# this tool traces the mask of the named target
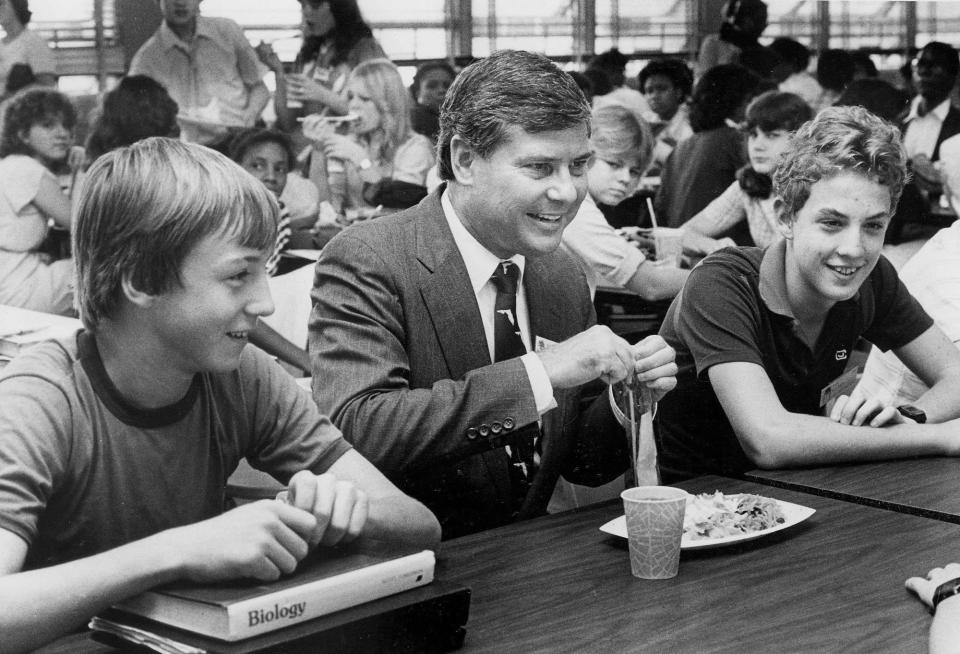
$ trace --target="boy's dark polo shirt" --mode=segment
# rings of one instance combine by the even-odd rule
[[[793,413],[822,414],[820,403],[821,390],[842,374],[859,336],[885,350],[905,345],[926,331],[934,322],[901,283],[893,266],[882,256],[854,298],[835,304],[828,314],[814,352],[803,342],[787,300],[784,274],[785,240],[763,250],[756,248],[726,248],[704,259],[692,272],[679,296],[673,301],[659,333],[676,351],[678,386],[661,400],[655,421],[659,463],[663,483],[670,483],[702,474],[713,473],[737,475],[756,467],[746,456],[712,388],[707,371],[713,365],[730,362],[753,362],[764,367],[784,408]]]

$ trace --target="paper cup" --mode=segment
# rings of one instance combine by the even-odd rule
[[[628,489],[621,493],[625,512],[628,535],[631,569],[633,576],[645,579],[665,579],[677,576],[684,516],[688,493],[680,489],[666,486],[641,486]]]
[[[657,227],[653,229],[655,245],[656,257],[657,261],[667,261],[672,265],[679,265],[681,260],[682,252],[682,246],[681,242],[682,230],[677,228]]]

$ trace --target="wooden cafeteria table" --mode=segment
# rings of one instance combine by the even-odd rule
[[[745,475],[748,480],[783,488],[830,497],[872,506],[960,524],[960,459],[948,457],[925,457],[890,461],[829,466],[788,470],[752,470]]]
[[[904,587],[904,579],[960,556],[956,545],[960,527],[945,522],[719,477],[706,477],[678,484],[690,491],[754,492],[817,509],[809,520],[783,532],[737,546],[682,553],[679,576],[670,580],[644,581],[631,577],[625,541],[598,531],[599,526],[622,512],[617,502],[534,520],[443,543],[437,577],[471,586],[473,594],[464,652],[857,652],[925,652],[930,614]]]
[[[473,588],[464,652],[652,652],[656,653],[777,652],[924,652],[931,615],[903,586],[906,578],[958,557],[957,546],[960,527],[950,523],[722,477],[705,477],[678,484],[691,492],[753,492],[812,507],[817,512],[806,521],[784,531],[740,545],[682,553],[678,577],[667,580],[641,580],[631,577],[625,540],[601,533],[598,526],[622,513],[617,501],[515,524],[442,543],[436,578]],[[108,652],[81,635],[64,639],[46,652]]]

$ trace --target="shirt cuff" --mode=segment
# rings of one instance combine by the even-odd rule
[[[529,352],[520,358],[525,368],[534,396],[537,411],[540,416],[558,406],[553,394],[552,384],[538,355],[534,352]]]

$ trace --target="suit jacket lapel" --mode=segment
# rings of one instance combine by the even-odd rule
[[[424,212],[417,218],[417,257],[420,264],[420,293],[431,320],[445,361],[452,379],[460,379],[469,371],[491,364],[489,352],[481,318],[472,290],[471,282],[464,263],[447,224],[439,200],[440,190],[424,201]]]

